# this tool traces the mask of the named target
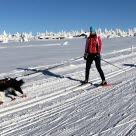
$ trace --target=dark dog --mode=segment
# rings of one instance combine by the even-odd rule
[[[22,79],[18,81],[18,80],[15,79],[17,78],[7,78],[0,80],[0,92],[3,92],[8,89],[9,89],[8,93],[9,91],[10,95],[17,96],[17,95],[15,91],[17,91],[21,93],[23,95],[24,94],[21,88],[22,84],[23,86],[24,81]],[[9,97],[8,95],[5,96]],[[12,98],[12,97],[9,98],[13,99]]]

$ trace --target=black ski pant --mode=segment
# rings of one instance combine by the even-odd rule
[[[105,79],[105,77],[103,72],[101,68],[101,62],[100,55],[96,56],[98,55],[95,55],[89,54],[86,61],[86,67],[85,76],[85,80],[87,80],[88,82],[89,78],[89,74],[92,62],[93,62],[94,59],[95,63],[95,64],[98,71],[103,82]]]

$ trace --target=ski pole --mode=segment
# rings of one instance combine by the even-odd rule
[[[85,56],[81,56],[74,59],[71,59],[71,61],[74,61],[84,57]]]
[[[103,59],[100,59],[103,61],[115,67],[120,69],[125,72],[126,72],[124,69],[117,66]]]

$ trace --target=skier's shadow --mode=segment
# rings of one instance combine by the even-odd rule
[[[69,76],[70,77],[65,77],[67,78],[74,81],[79,81],[80,83],[84,82],[82,80],[76,79]]]
[[[63,78],[65,77],[63,75],[53,74],[55,73],[48,71],[51,69],[55,68],[56,66],[46,69],[42,70],[33,69],[25,68],[16,68],[18,69],[28,71],[32,71],[32,73],[28,74],[25,75],[28,76],[36,73],[40,73],[40,72],[45,75],[54,77],[59,78]],[[81,83],[81,80],[73,78],[69,76],[68,76],[64,78],[67,78],[70,80],[76,81],[80,81]]]
[[[123,64],[124,66],[135,67],[136,67],[136,65],[132,64]]]
[[[53,73],[49,71],[50,67],[49,69],[41,70],[34,69],[24,68],[16,68],[18,69],[28,71],[32,71],[34,73],[26,74],[26,76],[31,75],[37,73],[41,73],[48,76],[52,76],[58,78],[65,78],[63,76],[56,74]]]

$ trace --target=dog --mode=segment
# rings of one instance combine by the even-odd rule
[[[18,81],[16,78],[7,78],[0,80],[0,92],[5,92],[5,96],[9,97],[13,100],[16,99],[12,97],[9,95],[18,96],[16,93],[16,91],[17,91],[22,94],[22,98],[24,94],[21,88],[21,87],[24,83],[24,81],[22,79]],[[1,102],[2,104],[2,101]]]

